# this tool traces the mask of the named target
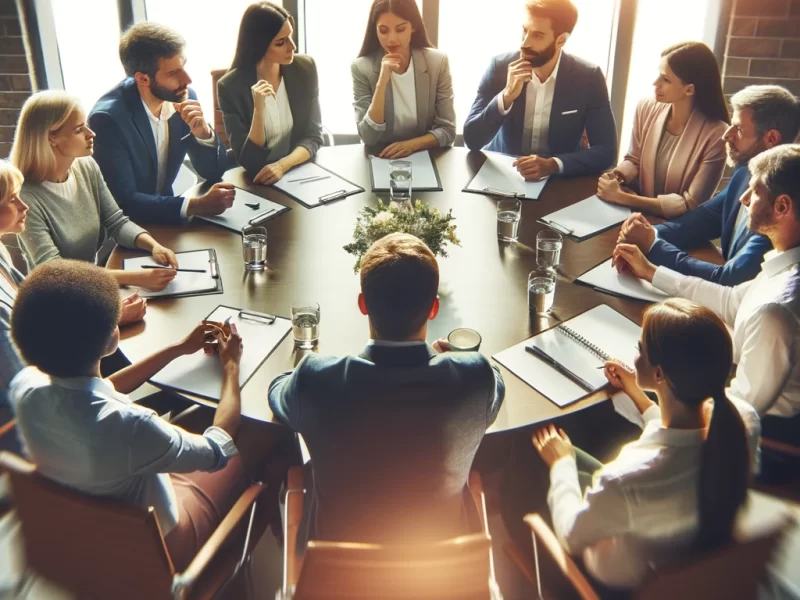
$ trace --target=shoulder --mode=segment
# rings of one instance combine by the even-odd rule
[[[373,69],[373,64],[379,59],[377,53],[373,53],[364,56],[360,56],[354,59],[351,64],[351,71],[360,73],[367,76]]]
[[[232,68],[219,79],[217,83],[217,87],[218,91],[234,90],[245,86],[245,73],[240,69],[236,68]]]
[[[133,80],[128,78],[118,84],[99,98],[91,110],[89,116],[90,120],[97,115],[117,116],[121,113],[128,112],[125,101],[125,92],[130,93],[130,88],[135,87]]]
[[[95,180],[102,177],[99,167],[92,156],[87,156],[78,158],[73,162],[72,171],[80,180],[81,177],[90,180]]]
[[[43,391],[50,386],[50,377],[40,371],[36,367],[29,366],[21,370],[12,380],[9,385],[8,393],[8,397],[14,409],[15,415],[19,418],[24,418],[27,408],[36,404],[36,398],[41,395]]]
[[[420,51],[425,59],[429,66],[434,66],[439,67],[448,60],[447,54],[439,49],[430,47],[428,48],[421,48]]]
[[[572,76],[591,76],[599,73],[602,77],[602,70],[597,65],[574,55],[564,52],[563,51],[561,59],[561,66],[565,66],[572,70]]]
[[[301,54],[297,54],[294,58],[292,64],[297,70],[307,73],[316,73],[316,64],[313,58],[309,55]]]
[[[446,366],[448,370],[453,370],[457,372],[457,376],[467,387],[478,386],[482,384],[494,386],[495,375],[490,361],[482,354],[478,352],[447,352],[436,356],[430,362],[431,366],[438,367]]]

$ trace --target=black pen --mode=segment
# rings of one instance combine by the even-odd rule
[[[525,346],[526,351],[530,352],[558,371],[563,375],[570,379],[581,387],[590,392],[594,391],[596,389],[580,377],[564,366],[559,363],[537,347],[533,346]]]
[[[175,269],[172,267],[157,265],[142,265],[141,268],[146,269],[169,269],[173,270],[177,272],[205,273],[207,271],[203,269],[191,269],[179,268]]]

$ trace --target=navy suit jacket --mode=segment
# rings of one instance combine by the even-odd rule
[[[185,198],[173,195],[172,186],[181,164],[188,153],[194,168],[200,176],[211,182],[219,181],[228,166],[226,150],[216,132],[216,146],[201,144],[191,133],[189,127],[177,112],[168,121],[169,136],[168,157],[163,195],[157,191],[157,153],[151,125],[133,78],[127,78],[97,101],[89,116],[89,127],[96,132],[94,157],[112,194],[127,216],[137,223],[177,224],[181,222],[180,211]],[[197,99],[195,92],[189,88],[189,99]]]
[[[558,157],[563,163],[563,175],[581,175],[601,172],[615,164],[618,146],[615,121],[610,105],[605,79],[600,68],[566,53],[562,53],[554,91],[549,127],[548,141],[551,157]],[[480,83],[477,95],[466,121],[463,134],[465,143],[472,150],[486,149],[519,156],[523,151],[522,139],[524,128],[527,83],[508,114],[504,116],[497,105],[496,97],[505,88],[509,63],[519,58],[519,51],[495,57]],[[584,129],[589,137],[590,149],[582,150],[581,145]]]
[[[666,267],[683,274],[702,278],[722,285],[733,286],[752,279],[760,272],[764,254],[773,248],[768,237],[747,230],[733,243],[736,221],[740,205],[739,199],[748,188],[750,174],[746,166],[740,166],[734,172],[727,186],[712,199],[675,220],[655,226],[659,237],[646,257],[654,264]],[[721,238],[721,250],[726,261],[722,266],[693,258],[685,251],[717,238]]]
[[[310,354],[295,369],[276,378],[269,388],[269,403],[276,418],[303,435],[312,457],[313,475],[312,516],[302,525],[300,538],[377,542],[425,536],[441,539],[465,533],[464,495],[472,462],[486,429],[494,422],[504,396],[503,379],[484,356],[475,352],[437,354],[423,343],[403,347],[368,345],[360,356],[339,358]]]

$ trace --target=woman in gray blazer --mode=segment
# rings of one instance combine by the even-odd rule
[[[222,111],[227,135],[238,162],[252,176],[255,183],[270,185],[278,181],[290,169],[313,158],[323,141],[316,65],[310,56],[295,55],[296,46],[292,38],[294,27],[293,18],[285,9],[269,2],[258,2],[249,6],[242,17],[235,55],[231,68],[217,83],[219,106]]]
[[[365,145],[376,148],[382,158],[401,158],[421,150],[452,145],[455,138],[455,116],[452,85],[447,56],[431,46],[415,0],[373,0],[363,43],[359,56],[352,64],[354,105],[359,134]]]

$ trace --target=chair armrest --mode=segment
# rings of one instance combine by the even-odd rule
[[[800,457],[800,446],[797,446],[768,438],[761,437],[760,444],[763,448],[765,448],[791,456]]]
[[[538,514],[525,515],[524,520],[531,530],[533,538],[533,544],[536,572],[539,576],[539,563],[538,550],[540,545],[537,541],[541,541],[541,545],[551,557],[563,575],[573,587],[582,600],[599,600],[599,597],[589,582],[575,563],[562,547],[552,530]]]
[[[290,591],[297,583],[302,562],[297,555],[297,537],[299,526],[303,516],[304,504],[304,474],[303,467],[294,466],[289,469],[287,476],[287,485],[284,526],[284,554],[283,593],[286,598]]]
[[[181,597],[187,593],[223,547],[229,540],[242,520],[250,515],[251,509],[266,489],[262,483],[254,483],[243,493],[210,537],[202,547],[183,573],[176,574],[173,580],[173,597]]]

